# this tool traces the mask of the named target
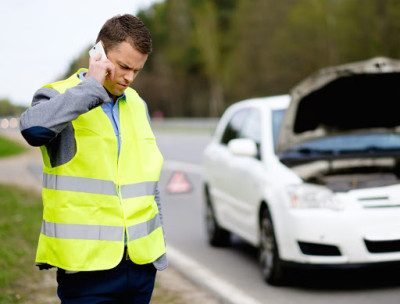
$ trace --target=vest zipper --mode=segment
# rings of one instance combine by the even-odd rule
[[[125,258],[127,261],[130,260],[128,250],[126,247],[126,251]]]

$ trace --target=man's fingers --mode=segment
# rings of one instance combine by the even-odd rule
[[[105,78],[107,77],[107,79],[113,79],[115,74],[115,67],[113,63],[107,59],[101,60],[102,56],[101,54],[97,54],[96,56],[90,58],[89,63],[89,67],[87,75],[87,77],[92,77],[96,78],[103,86]]]
[[[100,53],[95,56],[90,58],[90,61],[100,61],[102,56]]]
[[[110,64],[107,70],[108,71],[107,75],[107,79],[110,80],[112,80],[114,78],[115,72],[115,68],[114,63],[113,65],[110,61]]]

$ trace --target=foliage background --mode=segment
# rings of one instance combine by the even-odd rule
[[[21,106],[14,105],[10,100],[6,99],[0,99],[0,116],[17,116],[21,114],[24,111],[25,107]]]
[[[400,58],[400,1],[395,0],[203,0],[165,0],[138,14],[151,31],[153,39],[153,51],[144,69],[133,85],[148,104],[150,112],[162,111],[165,117],[218,117],[229,104],[242,99],[254,97],[288,93],[295,84],[319,68],[349,62],[362,60],[377,56]],[[81,67],[87,66],[87,52],[85,51],[71,66],[64,76],[69,75]]]

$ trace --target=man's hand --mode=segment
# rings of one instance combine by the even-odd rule
[[[99,81],[100,84],[104,85],[105,78],[110,79],[110,80],[114,78],[115,68],[114,64],[109,60],[108,59],[102,60],[101,61],[102,54],[98,54],[94,57],[90,58],[89,63],[89,68],[87,73],[85,77],[87,78],[92,77]]]

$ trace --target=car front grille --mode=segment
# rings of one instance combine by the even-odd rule
[[[399,198],[391,199],[390,197],[386,196],[375,196],[367,197],[369,196],[365,197],[360,197],[359,196],[358,201],[362,203],[363,208],[399,208],[400,206],[400,200]]]
[[[365,244],[367,248],[370,253],[385,253],[400,252],[400,240],[382,241],[374,241],[364,240]]]

